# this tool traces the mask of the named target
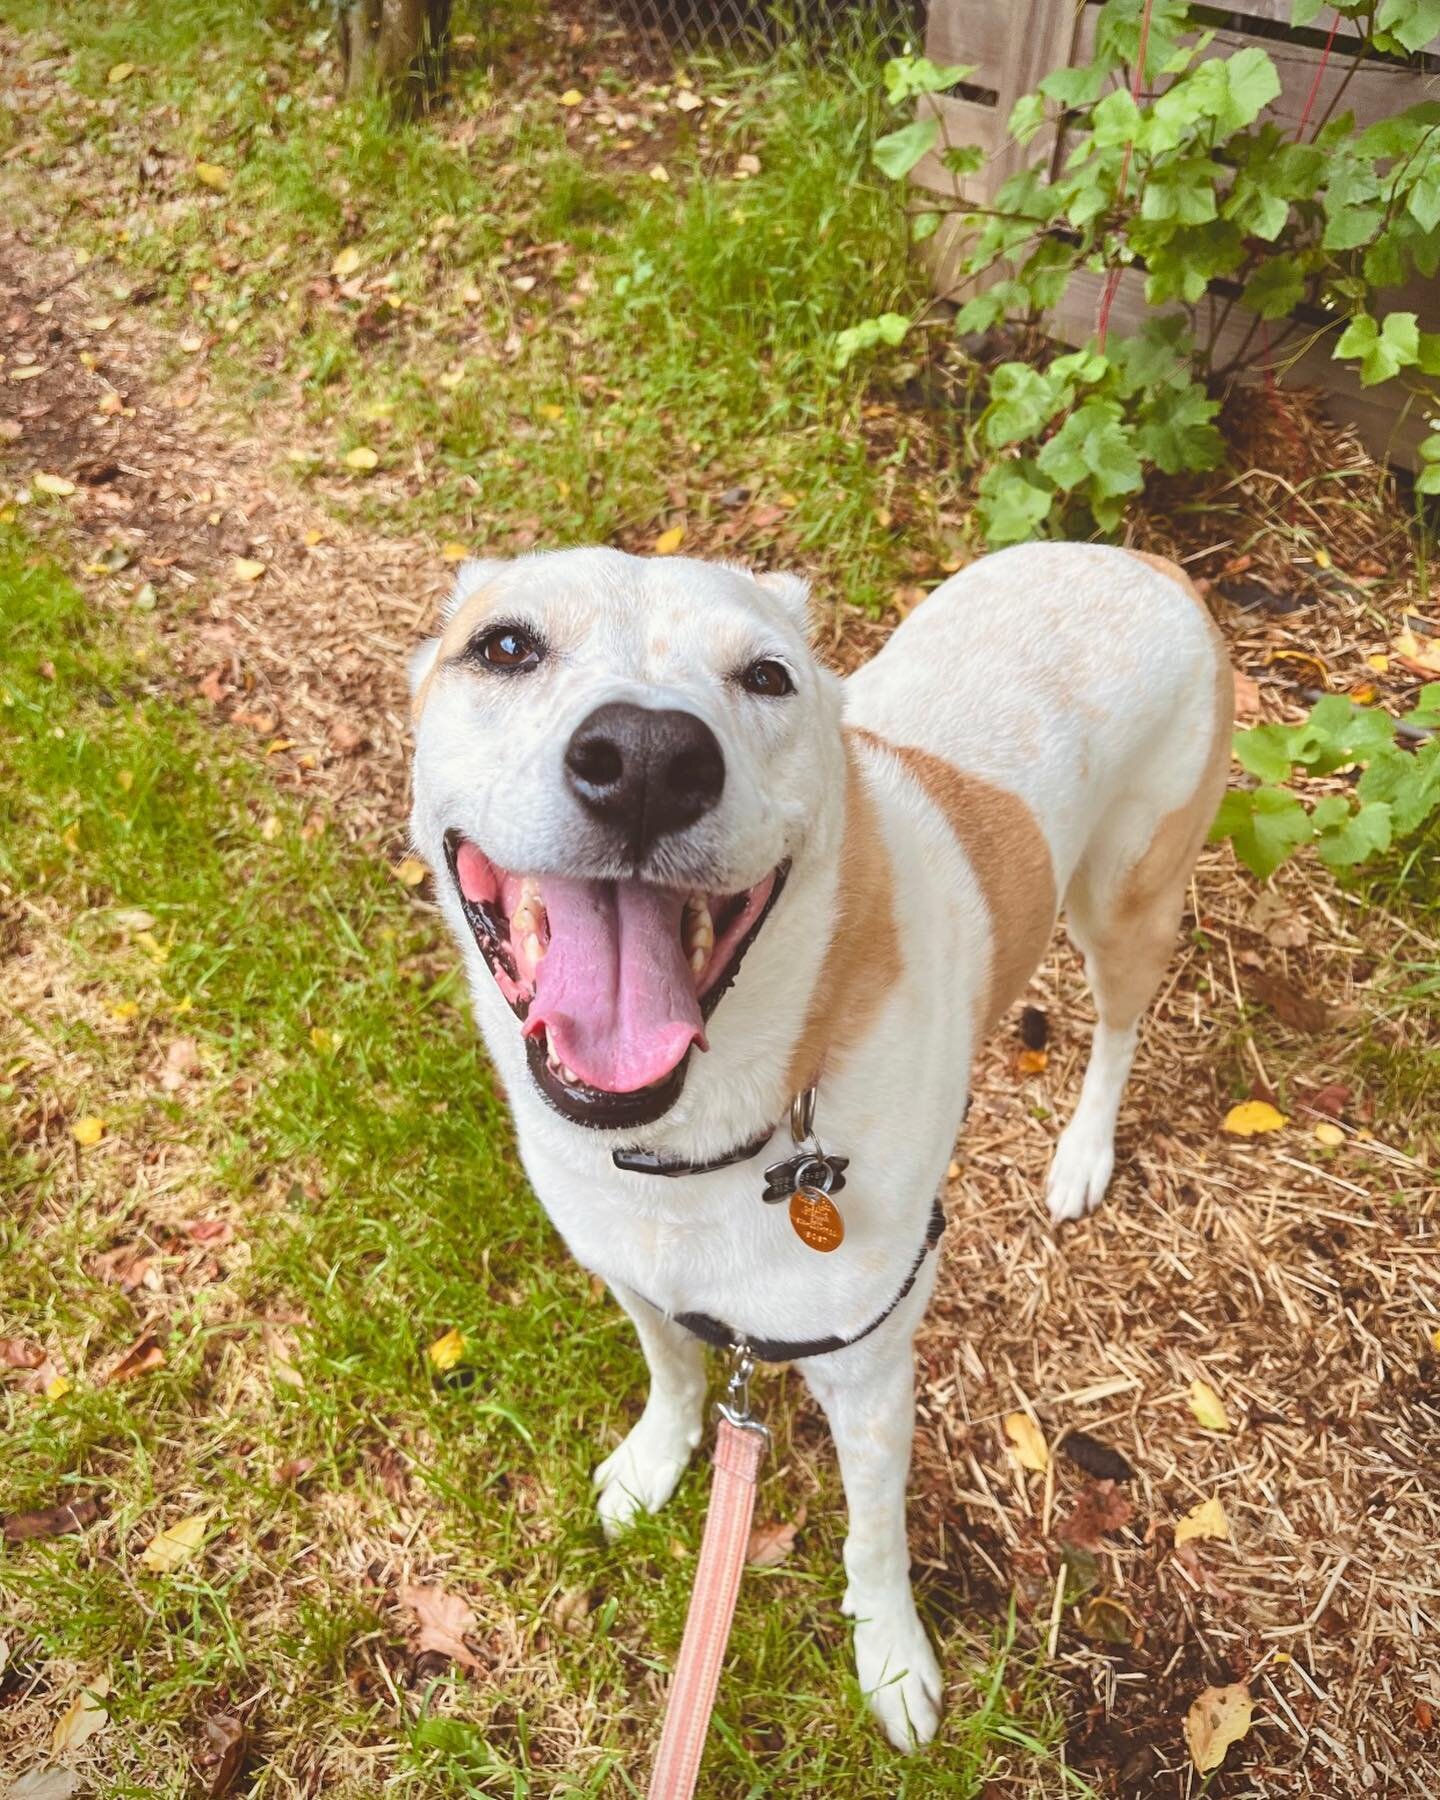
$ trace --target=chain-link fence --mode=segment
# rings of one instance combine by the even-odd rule
[[[853,45],[920,48],[924,38],[927,0],[608,0],[604,7],[619,23],[673,49],[689,52],[714,50],[738,53],[759,52],[795,40],[813,43],[817,52],[840,52]]]

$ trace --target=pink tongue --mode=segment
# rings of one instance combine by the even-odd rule
[[[663,1079],[679,1062],[693,1042],[704,1046],[703,1026],[692,975],[681,942],[683,898],[636,882],[599,882],[546,877],[540,885],[550,933],[548,948],[536,971],[534,996],[524,1027],[527,1038],[546,1029],[552,1054],[588,1085],[610,1092],[632,1092]]]

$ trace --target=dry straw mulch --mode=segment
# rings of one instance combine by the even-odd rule
[[[1230,1795],[1440,1793],[1436,1464],[1440,1401],[1437,1194],[1421,1118],[1371,1117],[1352,1063],[1356,1040],[1375,1029],[1404,1049],[1404,1014],[1377,1023],[1376,975],[1402,940],[1415,957],[1440,953],[1421,927],[1361,910],[1312,865],[1286,869],[1263,897],[1224,850],[1208,852],[1196,877],[1192,928],[1154,1013],[1123,1113],[1118,1176],[1101,1215],[1055,1238],[1042,1214],[1043,1170],[1083,1068],[1088,1005],[1075,956],[1057,945],[1031,993],[1051,1024],[1047,1066],[1003,1036],[982,1057],[950,1197],[939,1297],[922,1337],[914,1553],[931,1615],[983,1634],[1018,1596],[1020,1640],[1050,1656],[1070,1695],[1069,1759],[1109,1791],[1177,1796],[1199,1790],[1180,1734],[1184,1711],[1205,1684],[1248,1680],[1258,1703],[1256,1728],[1209,1790]],[[13,241],[0,277],[4,349],[43,341],[48,372],[4,398],[22,428],[11,463],[68,474],[79,483],[72,519],[83,543],[129,548],[131,570],[95,587],[117,606],[145,579],[167,598],[193,587],[204,599],[173,640],[176,680],[206,697],[220,726],[292,744],[273,766],[311,799],[315,819],[393,853],[404,836],[404,653],[429,622],[447,576],[435,544],[375,533],[275,476],[265,420],[238,434],[199,381],[150,385],[165,345],[138,314],[96,341],[88,283]],[[1141,518],[1136,540],[1178,556],[1207,585],[1261,716],[1292,716],[1309,688],[1397,685],[1364,662],[1397,630],[1409,601],[1402,534],[1381,472],[1305,403],[1278,396],[1248,416],[1249,468],[1217,480],[1204,508]],[[1220,1132],[1227,1106],[1247,1089],[1291,1093],[1291,1127],[1244,1143]],[[1057,1446],[1075,1428],[1125,1458],[1130,1477],[1106,1490]],[[1051,1443],[1048,1471],[1024,1475],[1005,1448],[1002,1419],[1029,1412]],[[826,639],[841,664],[859,661],[890,629],[834,607]],[[1224,1501],[1231,1538],[1174,1547],[1173,1522],[1212,1495]],[[1203,1430],[1187,1400],[1197,1376],[1220,1393],[1233,1429]],[[1311,1127],[1339,1115],[1341,1148],[1320,1146]],[[235,580],[234,557],[265,562],[262,582]]]

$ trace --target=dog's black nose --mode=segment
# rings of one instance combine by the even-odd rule
[[[725,774],[723,754],[715,735],[698,716],[678,709],[655,710],[620,701],[596,709],[576,728],[563,758],[570,787],[589,814],[622,834],[633,857],[642,857],[661,837],[688,827],[716,805],[723,789]]]

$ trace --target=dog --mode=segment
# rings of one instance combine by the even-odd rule
[[[1120,548],[1047,542],[1001,550],[954,574],[912,611],[873,660],[842,681],[812,654],[807,583],[794,575],[590,547],[462,565],[440,632],[412,656],[415,848],[437,873],[439,904],[463,954],[478,1023],[511,1106],[527,1178],[576,1259],[604,1279],[638,1331],[651,1382],[638,1422],[593,1477],[606,1532],[666,1503],[702,1436],[706,1342],[745,1342],[757,1356],[796,1361],[833,1431],[849,1514],[844,1556],[859,1683],[892,1744],[928,1742],[941,1716],[942,1677],[911,1593],[904,1504],[914,1416],[912,1340],[934,1287],[938,1209],[978,1043],[1018,997],[1046,950],[1060,909],[1083,959],[1099,1018],[1077,1107],[1058,1141],[1047,1181],[1050,1219],[1076,1221],[1098,1206],[1112,1174],[1117,1113],[1144,1013],[1170,959],[1192,869],[1226,784],[1234,690],[1221,638],[1197,593],[1176,565]]]

